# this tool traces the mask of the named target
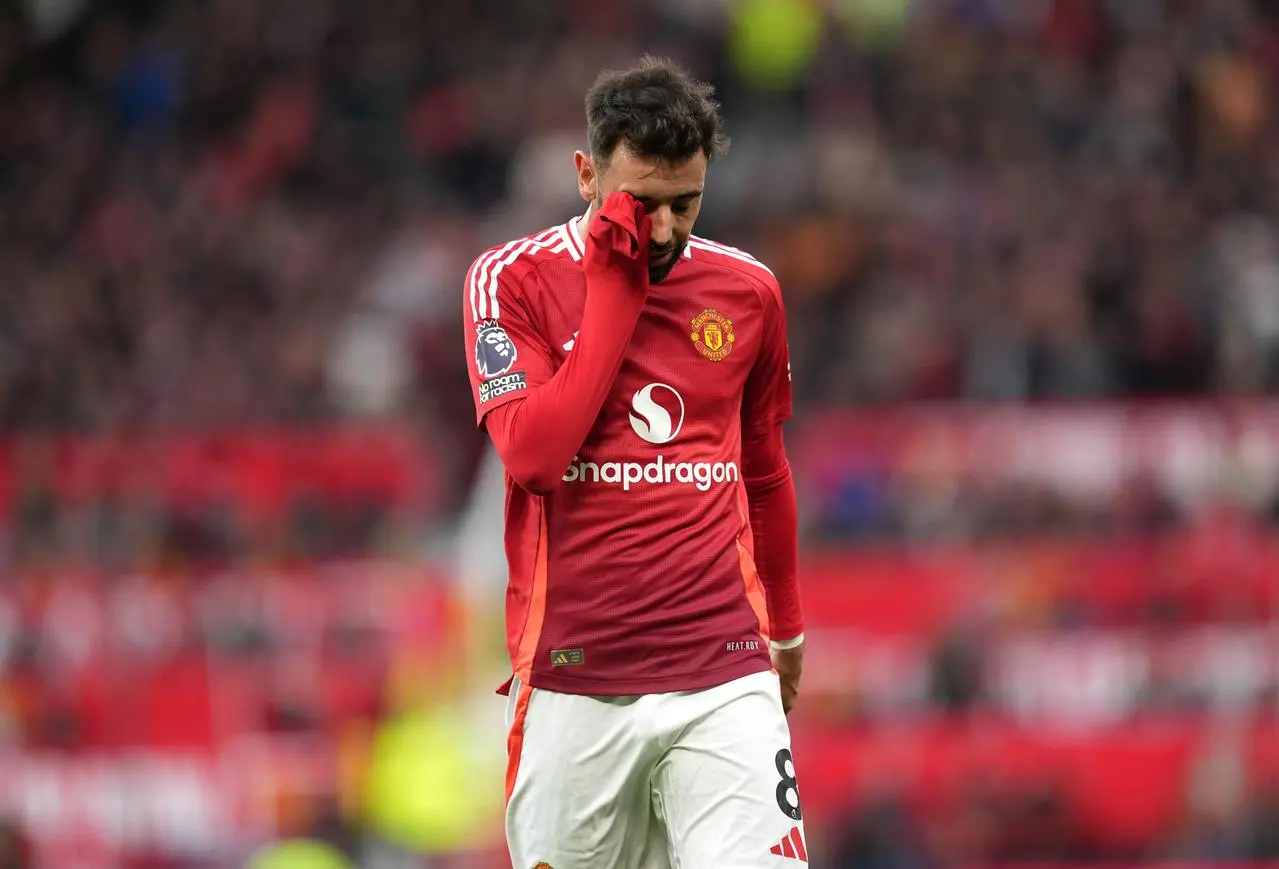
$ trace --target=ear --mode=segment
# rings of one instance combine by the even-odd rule
[[[574,158],[578,181],[579,193],[583,199],[589,203],[596,202],[599,181],[596,164],[592,157],[580,150],[575,152]]]

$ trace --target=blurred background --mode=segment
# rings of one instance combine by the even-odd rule
[[[501,836],[503,634],[500,471],[474,427],[460,327],[462,278],[484,247],[579,213],[571,157],[583,140],[582,94],[600,68],[629,65],[642,50],[670,54],[719,88],[735,147],[712,171],[699,233],[753,251],[776,270],[788,300],[797,406],[787,437],[799,490],[809,647],[804,696],[792,722],[813,866],[940,869],[1051,861],[1096,865],[1279,861],[1279,401],[1279,173],[1279,15],[1267,0],[6,0],[0,6],[0,869],[507,867]]]

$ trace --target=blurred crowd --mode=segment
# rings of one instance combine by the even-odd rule
[[[1148,849],[1111,848],[1099,843],[1079,824],[1078,811],[1051,780],[1002,786],[975,778],[962,784],[958,798],[926,815],[914,812],[908,802],[891,793],[878,795],[851,815],[827,864],[834,869],[934,869],[968,861],[970,865],[1088,865],[1118,860],[1223,861],[1255,861],[1260,866],[1279,859],[1279,788],[1267,782],[1236,784],[1227,796],[1219,786],[1213,798],[1201,798],[1190,787],[1180,828],[1170,828],[1166,838]]]
[[[1256,396],[1279,388],[1279,4],[1261,0],[608,0],[482,3],[442,0],[23,0],[0,5],[0,434],[0,725],[0,747],[58,752],[100,748],[146,721],[128,702],[102,700],[108,672],[124,689],[163,684],[172,706],[152,709],[157,728],[204,728],[209,673],[241,687],[244,732],[311,736],[394,716],[390,630],[374,617],[404,614],[394,598],[370,615],[350,600],[362,582],[280,581],[272,567],[413,552],[460,511],[481,452],[459,335],[462,275],[478,251],[579,212],[570,156],[583,142],[582,95],[600,68],[628,65],[642,50],[673,56],[718,88],[734,147],[713,172],[698,233],[750,250],[775,268],[787,298],[799,428],[827,413],[914,402]],[[1243,578],[1264,592],[1279,509],[1279,449],[1267,410],[1225,448],[1213,441],[1216,419],[1176,417],[1113,474],[1114,443],[1133,441],[1111,418],[1046,424],[985,467],[928,428],[906,448],[891,426],[794,440],[805,534],[819,540],[971,543],[1111,533],[1186,542],[1153,565],[1121,564],[1143,589],[1139,630],[1185,628],[1170,588],[1205,563],[1215,587]],[[1207,762],[1165,835],[1124,852],[1096,841],[1052,781],[967,790],[946,806],[920,806],[891,791],[858,802],[824,842],[830,865],[902,869],[968,861],[1153,856],[1279,860],[1279,803],[1273,781],[1232,778]],[[358,422],[412,430],[433,464],[430,496],[292,493],[269,516],[203,479],[161,493],[143,434]],[[942,632],[919,637],[912,670],[884,669],[888,728],[919,710],[953,718],[1018,704],[994,690],[1007,673],[992,638]],[[1113,627],[1093,604],[1060,592],[1061,561],[1028,547],[1024,595],[1040,602],[1047,631]],[[1254,673],[1245,708],[1273,712],[1279,684],[1237,640],[1266,630],[1253,600],[1247,612],[1219,610],[1222,673]],[[1125,685],[1131,708],[1204,712],[1214,692],[1166,667]],[[49,431],[126,445],[131,464],[115,477],[75,477]],[[845,693],[873,699],[874,642],[857,647],[858,673],[833,671]],[[30,865],[20,838],[0,827],[0,867]],[[994,555],[971,570],[994,588],[1016,559]],[[1183,476],[1221,458],[1188,492]],[[233,461],[194,460],[232,478]],[[1072,658],[1052,683],[1072,685]],[[344,619],[306,621],[327,606]],[[288,442],[258,452],[305,453]]]
[[[452,431],[468,417],[456,320],[460,277],[478,249],[576,212],[569,157],[582,138],[581,94],[599,67],[626,63],[643,49],[672,53],[719,87],[736,147],[713,174],[703,231],[752,250],[777,268],[790,301],[797,388],[805,405],[964,397],[1001,399],[1257,392],[1279,385],[1279,242],[1273,224],[1279,180],[1279,128],[1269,95],[1279,83],[1279,19],[1262,0],[829,0],[559,2],[481,7],[455,0],[436,2],[26,0],[0,20],[0,420],[4,426],[114,427],[398,412]]]
[[[1268,95],[1279,85],[1279,17],[1260,0],[828,0],[631,0],[603,5],[584,0],[480,7],[462,2],[291,0],[26,0],[0,17],[0,430],[118,431],[377,417],[409,424],[428,441],[441,470],[445,513],[461,504],[483,443],[474,426],[459,332],[460,278],[477,251],[580,210],[569,161],[582,139],[581,94],[599,68],[628,63],[642,50],[671,53],[719,88],[735,146],[713,173],[700,231],[753,251],[775,268],[787,293],[799,412],[921,399],[1016,399],[1258,394],[1279,385],[1279,123]],[[1012,496],[1012,521],[1046,512],[1048,525],[1086,523],[1032,497]]]

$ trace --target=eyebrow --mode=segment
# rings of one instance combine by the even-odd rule
[[[703,192],[702,188],[694,190],[687,191],[670,198],[670,201],[677,201],[691,199],[701,196]],[[658,197],[650,196],[636,196],[635,198],[639,203],[647,204],[659,201]]]

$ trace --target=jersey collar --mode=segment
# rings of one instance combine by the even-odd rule
[[[566,236],[568,237],[569,249],[574,259],[580,261],[585,252],[585,222],[590,212],[588,207],[587,212],[572,219],[566,226]]]

